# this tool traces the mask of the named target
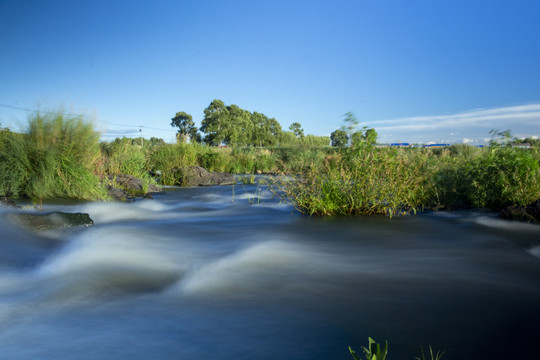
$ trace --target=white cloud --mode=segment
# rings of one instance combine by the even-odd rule
[[[375,128],[382,138],[392,141],[409,141],[413,138],[420,142],[426,142],[433,139],[440,139],[436,142],[459,142],[463,136],[471,143],[478,143],[485,142],[484,137],[493,129],[506,130],[510,128],[515,136],[540,136],[540,104],[530,104],[517,106],[488,109],[476,109],[456,114],[412,117],[384,120],[373,121],[366,123],[370,127]],[[392,134],[399,134],[399,139],[391,135]]]

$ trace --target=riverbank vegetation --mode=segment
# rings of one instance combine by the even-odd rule
[[[182,185],[181,180],[186,169],[193,166],[200,166],[210,171],[238,174],[265,174],[278,175],[268,184],[276,195],[303,213],[314,215],[385,214],[391,216],[431,209],[461,209],[477,207],[499,210],[507,206],[525,206],[540,198],[540,158],[538,147],[518,148],[509,146],[511,137],[509,132],[493,132],[494,138],[489,147],[481,148],[461,144],[442,148],[406,148],[378,146],[374,129],[356,130],[357,122],[352,114],[346,115],[346,125],[333,134],[331,147],[330,138],[304,135],[299,123],[277,136],[278,143],[265,142],[266,146],[242,145],[234,146],[236,135],[207,132],[208,143],[185,140],[196,136],[188,115],[180,112],[173,120],[173,126],[183,126],[177,143],[169,144],[160,139],[124,138],[101,143],[92,123],[81,117],[67,116],[60,112],[33,115],[22,133],[0,130],[0,195],[13,197],[28,196],[36,202],[55,197],[95,200],[107,199],[106,187],[115,175],[124,174],[143,179],[147,183],[158,182],[163,185]],[[207,117],[217,123],[227,118],[220,114],[243,113],[245,119],[259,118],[259,124],[273,119],[215,102]],[[212,121],[205,122],[208,129]]]

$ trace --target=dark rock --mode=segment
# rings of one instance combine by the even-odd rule
[[[128,192],[122,189],[109,185],[107,188],[107,192],[109,197],[114,200],[122,201],[126,201],[133,198]]]
[[[51,213],[40,214],[32,213],[13,213],[9,214],[13,222],[19,224],[19,225],[32,230],[39,231],[59,229],[73,227],[86,227],[94,225],[93,221],[88,214],[84,213],[51,212]]]
[[[199,186],[222,185],[232,185],[237,183],[233,175],[229,173],[219,173],[209,172],[205,169],[199,166],[195,166],[193,167],[188,167],[181,169],[181,174],[179,177],[179,184],[183,186]]]
[[[21,209],[21,207],[15,203],[12,199],[8,198],[9,197],[0,196],[0,207],[7,208],[14,208]]]
[[[143,196],[150,193],[162,193],[162,189],[154,184],[148,184],[146,191],[144,185],[143,180],[130,175],[118,174],[120,175],[109,175],[108,180],[115,185],[109,186],[108,191],[110,197],[117,200],[124,200],[132,198],[134,196]]]

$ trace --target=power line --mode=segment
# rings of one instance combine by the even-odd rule
[[[139,129],[143,128],[160,131],[171,132],[176,132],[170,129],[165,129],[152,127],[140,125],[140,126],[120,124],[115,123],[103,120],[96,119],[96,121],[102,123],[114,126],[134,128],[139,128]],[[0,107],[8,108],[18,110],[36,113],[53,114],[57,114],[57,112],[48,111],[25,108],[6,104],[0,103]],[[83,114],[65,113],[65,115],[74,116],[83,116]]]

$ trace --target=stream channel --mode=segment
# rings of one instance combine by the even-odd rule
[[[482,211],[438,212],[395,218],[371,216],[321,218],[302,216],[292,206],[281,203],[262,185],[241,185],[198,188],[170,188],[163,194],[129,203],[113,202],[51,202],[44,205],[44,211],[88,212],[95,226],[35,233],[25,230],[10,222],[7,214],[16,210],[0,209],[0,359],[81,359],[292,359],[351,359],[349,345],[360,354],[369,337],[389,344],[388,360],[411,359],[420,355],[420,346],[447,351],[442,359],[540,359],[540,226],[497,219],[496,214]]]

